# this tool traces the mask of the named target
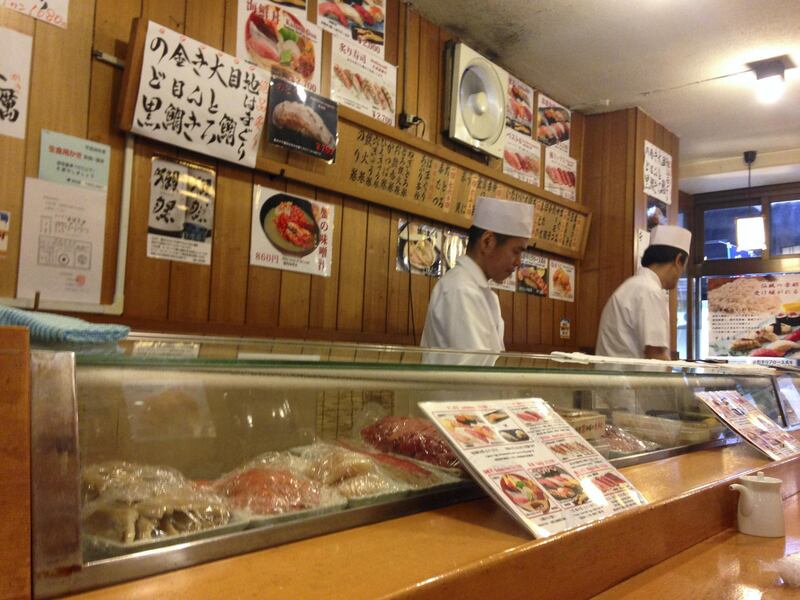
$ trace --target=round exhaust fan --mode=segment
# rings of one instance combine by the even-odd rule
[[[505,140],[505,95],[509,77],[504,71],[462,43],[453,45],[449,50],[448,91],[450,95],[445,107],[449,117],[446,121],[449,125],[448,132],[451,138],[488,154],[501,157]]]

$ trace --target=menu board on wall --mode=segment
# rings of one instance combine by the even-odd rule
[[[30,82],[30,72],[32,45],[32,37],[7,28],[0,27],[0,99],[0,134],[21,139],[25,138]]]
[[[148,25],[142,68],[131,131],[170,144],[251,167],[255,166],[257,150],[265,118],[269,78],[267,73],[261,69],[151,21]]]
[[[746,356],[768,358],[800,358],[800,274],[775,274],[771,275],[744,277],[713,277],[708,280],[709,324],[709,351],[712,356]]]
[[[672,156],[645,139],[644,146],[644,162],[643,166],[644,188],[644,193],[657,199],[667,204],[671,204],[672,190]]]
[[[715,413],[717,417],[742,437],[773,460],[777,460],[797,455],[800,451],[800,442],[791,435],[785,432],[758,408],[736,391],[713,391],[711,392],[698,392],[694,395]]]
[[[418,405],[448,440],[464,465],[493,499],[536,537],[544,537],[614,515],[627,509],[645,504],[646,500],[633,485],[540,398],[469,402],[423,402]]]
[[[395,125],[396,91],[396,80],[397,68],[383,60],[367,52],[359,45],[343,38],[337,38],[332,44],[331,79],[331,99],[389,125]]]

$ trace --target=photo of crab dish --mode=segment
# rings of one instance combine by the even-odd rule
[[[261,209],[261,221],[264,232],[275,248],[286,254],[297,256],[306,256],[315,250],[319,242],[319,230],[311,203],[302,199],[283,194],[277,194],[264,203]]]

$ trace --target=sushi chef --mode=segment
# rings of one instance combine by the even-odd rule
[[[504,350],[504,324],[497,295],[490,287],[489,281],[502,282],[517,269],[522,252],[528,245],[533,229],[533,206],[497,198],[479,197],[475,207],[472,226],[469,231],[466,254],[459,257],[456,266],[445,274],[434,288],[431,296],[421,341],[422,347],[458,350],[481,350],[496,353]],[[496,354],[484,355],[460,356],[426,353],[425,363],[469,364],[491,366],[497,358]]]
[[[691,232],[681,227],[670,225],[661,225],[651,230],[650,243],[641,260],[642,267],[637,274],[627,279],[612,295],[604,307],[600,320],[596,350],[598,355],[621,357],[670,360],[669,300],[667,290],[674,289],[687,264],[691,240]]]

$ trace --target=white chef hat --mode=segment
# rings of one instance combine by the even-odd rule
[[[677,248],[687,253],[690,253],[690,248],[692,235],[690,231],[682,227],[671,225],[662,225],[654,227],[650,233],[650,245],[662,245]]]
[[[534,209],[533,205],[490,197],[479,196],[476,203],[473,218],[473,225],[482,229],[501,234],[516,237],[531,238],[533,230],[533,221]]]

